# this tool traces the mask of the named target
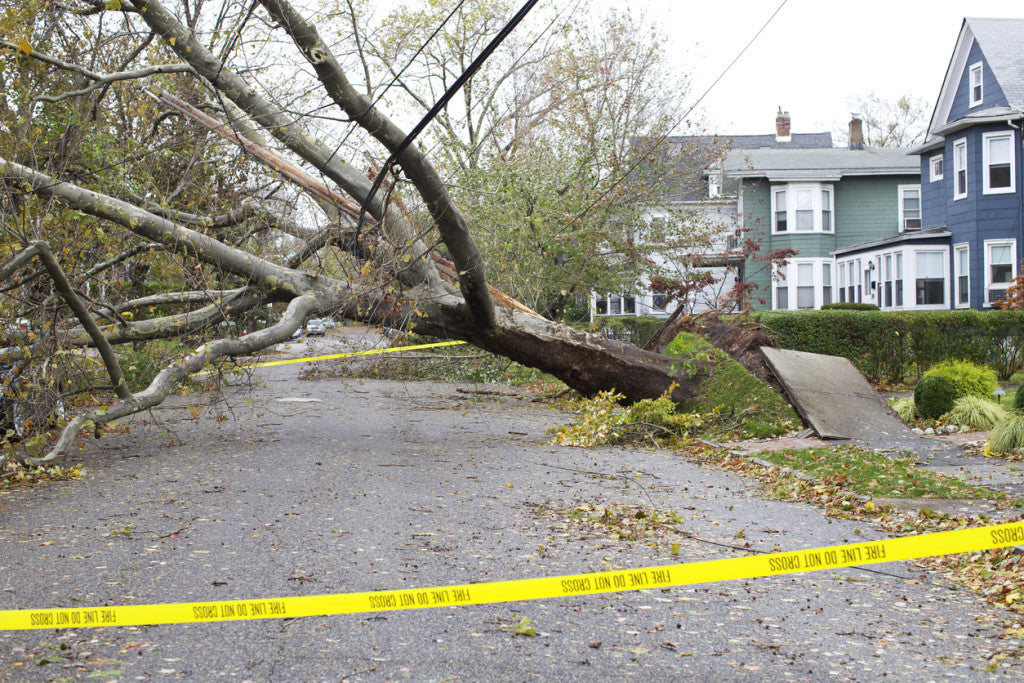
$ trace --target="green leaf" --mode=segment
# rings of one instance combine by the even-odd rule
[[[514,626],[513,630],[515,634],[526,636],[534,636],[536,633],[536,628],[531,625],[531,619],[524,616],[517,625]]]
[[[105,9],[112,11],[119,11],[122,5],[121,0],[108,0],[105,4]]]

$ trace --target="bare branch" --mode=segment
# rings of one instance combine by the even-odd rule
[[[299,296],[290,302],[281,320],[275,325],[237,339],[221,339],[202,345],[182,361],[175,362],[159,372],[146,389],[108,407],[87,411],[77,416],[65,427],[55,445],[48,454],[40,458],[26,458],[28,464],[37,465],[53,459],[68,449],[80,430],[89,424],[104,425],[132,414],[144,411],[161,403],[167,396],[176,384],[191,374],[200,370],[208,363],[221,357],[244,355],[286,340],[316,307],[316,299],[311,296]]]

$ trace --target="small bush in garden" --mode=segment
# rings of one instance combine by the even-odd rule
[[[1008,419],[1011,415],[1010,411],[998,404],[990,400],[975,396],[966,396],[956,399],[950,412],[943,416],[945,423],[968,426],[973,430],[987,431],[992,429],[995,425]]]
[[[920,417],[917,411],[913,398],[906,397],[898,398],[891,401],[890,405],[897,415],[903,422],[908,423]]]
[[[994,453],[1010,453],[1024,446],[1024,415],[1013,414],[1010,418],[996,425],[992,430],[987,445],[987,449]]]
[[[1013,398],[1013,407],[1014,411],[1024,414],[1024,382],[1018,386]]]
[[[937,418],[950,411],[957,396],[956,388],[952,380],[942,374],[925,375],[917,385],[914,392],[914,402],[918,412],[925,418]]]
[[[939,375],[944,376],[951,380],[955,388],[957,397],[971,395],[988,398],[998,386],[996,373],[989,368],[966,361],[958,360],[950,360],[937,364],[924,373],[924,377]]]

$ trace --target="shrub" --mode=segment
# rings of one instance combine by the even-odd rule
[[[890,405],[897,415],[903,422],[908,423],[919,417],[913,398],[906,397],[898,398],[891,401]]]
[[[944,420],[949,424],[954,424],[967,426],[974,430],[989,431],[997,424],[1006,420],[1010,417],[1010,412],[998,404],[990,400],[975,396],[964,396],[955,400],[951,411],[944,416]]]
[[[1014,411],[1024,414],[1024,384],[1020,384],[1013,397],[1013,407]]]
[[[948,377],[938,374],[923,377],[914,390],[914,402],[919,413],[925,418],[937,418],[950,411],[957,396],[955,385]]]
[[[1024,447],[1024,415],[1014,414],[1007,420],[999,423],[992,429],[987,447],[994,453],[1009,453]]]
[[[996,374],[993,370],[967,361],[957,360],[949,360],[936,365],[925,372],[924,377],[939,375],[946,377],[952,382],[955,388],[957,397],[966,396],[977,396],[985,398],[989,397],[998,386]]]
[[[916,370],[917,377],[932,365],[947,359],[963,359],[993,367],[1001,380],[1006,380],[1024,364],[1024,311],[906,311],[828,310],[824,306],[822,311],[764,311],[752,313],[751,318],[771,329],[778,336],[781,348],[847,357],[870,379],[894,382]],[[848,308],[848,303],[838,308]]]

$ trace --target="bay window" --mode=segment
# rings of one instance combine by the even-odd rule
[[[801,232],[834,232],[834,200],[832,187],[816,183],[792,184],[775,186],[772,191],[772,233]]]

